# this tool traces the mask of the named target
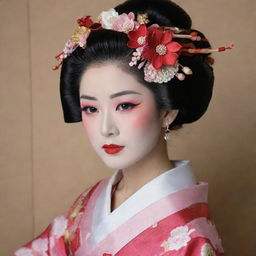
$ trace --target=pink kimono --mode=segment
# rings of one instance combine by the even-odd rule
[[[111,213],[111,195],[112,187],[122,178],[122,171],[117,169],[111,177],[102,180],[79,196],[68,212],[54,219],[42,234],[15,252],[14,256],[134,256],[223,256],[224,252],[215,226],[209,216],[207,200],[208,186],[206,182],[196,182],[190,162],[186,160],[173,160],[175,168],[166,171],[143,186]]]

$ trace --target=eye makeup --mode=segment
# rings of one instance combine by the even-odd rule
[[[140,104],[135,104],[127,102],[123,102],[123,103],[118,104],[116,109],[121,109],[119,108],[121,105],[122,109],[124,106],[128,106],[128,108],[124,108],[123,110],[120,111],[127,111],[131,110],[137,106],[138,105]]]
[[[125,111],[128,111],[141,104],[141,102],[133,100],[127,100],[125,101],[121,101],[114,103],[113,104],[113,108],[116,110]],[[81,111],[83,111],[89,114],[91,114],[86,111],[89,109],[93,110],[91,109],[97,110],[97,108],[94,104],[88,103],[83,102],[82,104],[81,102]],[[124,106],[128,106],[128,108],[125,108]],[[122,104],[123,106],[123,110],[122,109]],[[121,105],[121,110],[120,108]],[[95,110],[94,112],[96,112]]]

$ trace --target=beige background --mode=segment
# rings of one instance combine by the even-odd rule
[[[83,131],[81,123],[73,124],[64,124],[62,117],[62,112],[59,97],[59,72],[52,72],[51,67],[56,64],[53,56],[62,50],[64,42],[68,39],[76,26],[75,19],[86,14],[95,16],[122,1],[116,0],[96,1],[82,0],[0,0],[0,63],[1,85],[0,89],[1,147],[0,198],[1,202],[0,215],[0,255],[10,255],[16,249],[42,231],[54,217],[66,210],[79,193],[102,178],[111,175],[113,170],[108,169],[94,153]],[[228,256],[255,256],[256,246],[255,236],[256,218],[256,177],[255,170],[256,160],[255,135],[256,115],[255,98],[256,93],[255,80],[255,22],[256,2],[252,0],[231,0],[227,1],[217,0],[177,0],[176,2],[186,9],[193,17],[194,27],[205,32],[214,46],[221,46],[232,41],[236,43],[235,50],[215,55],[216,61],[215,68],[216,80],[213,98],[207,114],[198,122],[185,126],[183,130],[174,134],[168,146],[171,159],[191,159],[198,179],[209,182],[209,199],[211,212],[223,241],[223,245]]]

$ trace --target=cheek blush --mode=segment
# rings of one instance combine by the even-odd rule
[[[91,131],[92,133],[94,129],[93,126],[93,120],[91,120],[90,115],[91,114],[86,113],[85,110],[82,110],[82,119],[83,125],[84,128],[87,134],[91,134]],[[95,105],[87,102],[81,102],[80,106],[81,108],[82,109],[85,107],[91,107],[98,108]]]
[[[136,130],[139,134],[143,133],[148,132],[149,129],[151,129],[152,125],[155,121],[155,111],[154,107],[156,106],[152,106],[152,102],[148,100],[143,103],[138,107],[136,109],[130,117],[129,121],[124,122],[125,124],[125,128],[129,134],[131,132],[129,131]]]
[[[136,128],[137,131],[142,133],[146,130],[150,129],[150,125],[152,124],[152,117],[153,113],[148,111],[145,109],[138,109],[137,114],[133,119],[131,123],[132,127]]]
[[[85,113],[84,112],[83,110],[82,112],[82,118],[83,126],[87,134],[89,134],[94,130],[93,127],[92,121],[91,123],[90,120],[89,121]]]

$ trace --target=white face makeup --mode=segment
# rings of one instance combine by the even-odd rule
[[[141,160],[157,145],[161,131],[161,124],[159,111],[156,107],[153,95],[151,91],[137,81],[132,75],[128,74],[120,69],[114,64],[109,63],[98,66],[93,66],[88,68],[82,77],[80,87],[80,99],[82,111],[82,119],[84,128],[91,143],[96,152],[109,168],[122,169],[129,167]],[[102,145],[109,146],[109,144],[114,144],[120,146],[114,148],[104,149]]]

